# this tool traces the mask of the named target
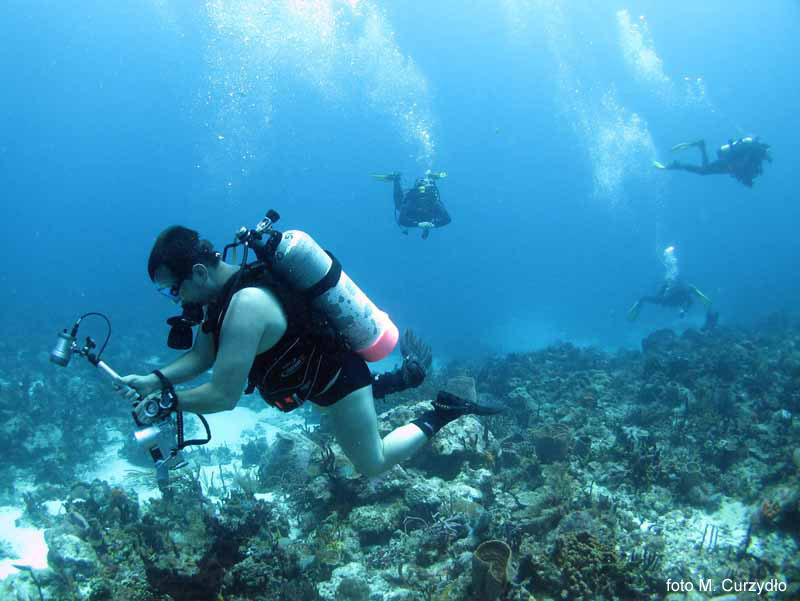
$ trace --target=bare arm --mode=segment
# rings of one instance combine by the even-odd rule
[[[168,365],[160,370],[171,383],[177,384],[189,381],[211,368],[214,362],[214,344],[212,335],[203,332],[201,328],[198,332],[193,348],[189,351]]]
[[[241,395],[247,376],[260,347],[265,350],[277,343],[286,328],[286,320],[280,305],[272,294],[261,288],[245,288],[236,293],[232,299],[225,317],[220,336],[220,347],[217,354],[211,382],[191,389],[178,391],[178,405],[181,410],[197,413],[212,413],[234,409]]]
[[[213,339],[211,335],[203,333],[201,328],[198,334],[193,348],[165,367],[159,369],[171,383],[176,384],[191,380],[209,369],[213,364],[214,360]],[[158,377],[152,373],[145,375],[131,375],[122,377],[121,381],[131,388],[123,393],[132,401],[137,393],[142,397],[160,389],[162,385]]]

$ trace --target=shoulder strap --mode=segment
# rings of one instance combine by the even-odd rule
[[[286,315],[287,323],[287,331],[291,337],[313,338],[328,350],[343,350],[348,348],[342,336],[338,335],[323,314],[313,308],[311,301],[335,285],[341,273],[341,264],[331,255],[333,266],[328,275],[308,291],[303,292],[295,291],[284,281],[273,273],[266,264],[259,262],[245,266],[227,282],[220,296],[221,301],[209,306],[202,328],[205,333],[213,333],[216,347],[218,345],[219,335],[224,318],[234,294],[245,287],[256,286],[267,288],[276,295]]]

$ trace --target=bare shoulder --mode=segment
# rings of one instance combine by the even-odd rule
[[[250,313],[261,315],[263,317],[278,317],[285,319],[282,307],[277,297],[273,292],[266,288],[258,287],[246,287],[236,292],[232,297],[229,310],[237,312],[244,310]]]
[[[287,319],[279,300],[273,292],[265,288],[257,287],[247,287],[236,292],[233,296],[222,329],[228,329],[234,338],[254,337],[257,339],[255,352],[260,353],[265,351],[275,345],[286,332],[288,325]]]
[[[260,287],[246,287],[236,292],[232,298],[223,325],[223,329],[227,329],[234,337],[249,336],[255,336],[259,337],[258,352],[262,352],[277,343],[287,330],[288,326],[287,318],[280,302],[275,294],[268,289]]]

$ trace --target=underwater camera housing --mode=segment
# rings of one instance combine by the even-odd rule
[[[168,481],[170,470],[177,469],[186,465],[186,461],[183,459],[177,446],[178,432],[175,420],[166,418],[153,424],[134,431],[134,438],[138,445],[148,453],[152,460],[156,471],[156,478],[159,483]]]
[[[187,465],[180,452],[187,446],[204,444],[210,441],[210,431],[207,422],[202,416],[198,415],[206,430],[207,439],[184,441],[182,412],[173,410],[176,404],[174,389],[162,391],[161,400],[137,398],[147,403],[144,411],[148,417],[155,418],[152,424],[143,424],[132,414],[138,429],[134,433],[134,438],[140,447],[147,451],[153,462],[158,483],[162,485],[168,482],[170,470]],[[80,316],[69,331],[65,328],[58,336],[56,343],[50,354],[50,361],[63,367],[68,365],[73,354],[85,357],[90,363],[105,373],[119,386],[124,386],[118,373],[99,358],[110,340],[111,330],[110,320],[103,313],[91,312]],[[89,336],[81,348],[77,342],[77,333],[81,322],[85,317],[93,315],[102,317],[106,322],[108,328],[106,338],[99,352],[94,353],[95,341]]]

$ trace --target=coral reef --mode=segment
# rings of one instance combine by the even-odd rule
[[[796,595],[800,568],[800,330],[781,321],[781,327],[654,333],[642,341],[642,351],[603,352],[560,343],[539,351],[450,365],[431,375],[420,390],[395,395],[379,407],[382,432],[410,421],[429,406],[420,400],[451,382],[476,382],[476,397],[502,400],[509,410],[488,418],[465,417],[450,424],[416,457],[379,478],[367,479],[356,473],[322,423],[288,427],[268,440],[250,433],[237,450],[225,447],[188,453],[191,465],[153,498],[139,499],[133,489],[80,479],[90,465],[103,460],[104,444],[128,427],[123,410],[102,403],[93,379],[50,370],[33,359],[27,372],[13,375],[7,364],[0,376],[1,445],[5,452],[3,499],[24,507],[24,523],[43,529],[49,549],[48,569],[24,569],[0,583],[2,598],[96,601],[242,601],[246,600],[431,601],[478,599],[570,600],[667,599],[666,579],[780,579],[796,587],[781,599]],[[69,408],[77,397],[88,407],[78,435]],[[133,461],[134,446],[120,451]]]

